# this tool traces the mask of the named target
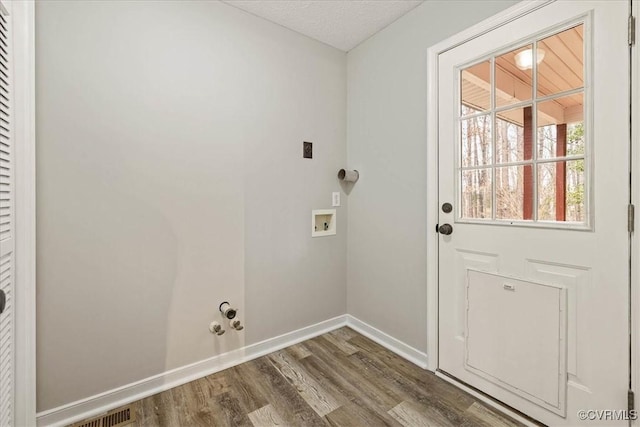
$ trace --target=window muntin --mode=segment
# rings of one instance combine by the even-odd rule
[[[458,220],[485,223],[511,223],[521,225],[546,225],[585,228],[589,226],[588,203],[588,147],[585,129],[585,105],[584,22],[551,34],[531,39],[505,53],[499,53],[460,70],[460,104],[457,167],[458,197],[459,203]]]

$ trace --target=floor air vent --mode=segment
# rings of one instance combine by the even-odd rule
[[[135,420],[135,413],[130,406],[129,406],[109,412],[105,415],[75,424],[71,427],[116,427],[131,423]]]

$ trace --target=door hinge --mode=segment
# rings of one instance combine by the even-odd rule
[[[635,17],[636,16],[630,15],[628,21],[628,45],[631,46],[635,45],[635,40],[636,26]]]
[[[628,207],[628,232],[634,232],[635,218],[635,207],[633,204],[629,204]]]
[[[635,409],[635,395],[633,390],[628,390],[628,400],[627,404],[629,413]]]

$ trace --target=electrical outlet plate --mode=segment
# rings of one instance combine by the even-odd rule
[[[312,222],[311,226],[312,234],[311,232],[312,237],[320,237],[334,235],[336,234],[336,209],[325,209],[323,210],[312,210]]]
[[[340,192],[333,192],[332,195],[332,205],[333,207],[337,207],[341,206],[340,196]]]

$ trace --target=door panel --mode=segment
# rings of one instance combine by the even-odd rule
[[[566,377],[566,289],[561,286],[552,286],[469,269],[466,280],[466,301],[467,313],[465,323],[465,369],[524,398],[559,414],[564,414]]]
[[[548,425],[579,425],[579,409],[625,409],[628,378],[628,233],[627,228],[629,135],[627,23],[628,5],[627,1],[555,1],[438,56],[439,85],[439,206],[446,202],[454,204],[452,213],[439,212],[439,224],[453,224],[452,235],[439,234],[439,368]],[[502,288],[502,281],[484,288],[469,282],[469,272],[477,270],[508,277],[520,285],[514,290]],[[518,352],[504,342],[524,340],[520,333],[536,336],[539,345],[531,347],[532,358],[517,364]],[[466,361],[476,355],[483,361],[502,360],[490,372]],[[561,376],[556,400],[552,398],[550,377]],[[540,370],[539,376],[518,373],[518,368]],[[500,327],[512,315],[512,326]],[[523,61],[517,54],[529,50]],[[477,340],[467,339],[475,330]],[[527,390],[541,401],[526,396]],[[558,343],[555,349],[544,341]],[[535,316],[546,311],[544,320]]]

